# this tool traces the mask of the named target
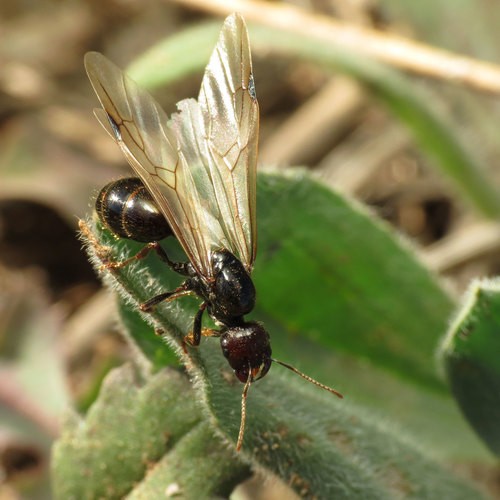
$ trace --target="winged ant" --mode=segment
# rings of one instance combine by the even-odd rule
[[[152,250],[173,270],[186,278],[178,288],[152,298],[140,307],[146,312],[165,300],[173,300],[187,294],[196,294],[202,301],[193,323],[193,331],[184,339],[193,346],[199,346],[202,335],[220,337],[222,351],[238,379],[244,383],[240,429],[236,448],[240,451],[244,436],[247,394],[251,383],[265,376],[273,361],[291,370],[310,382],[340,397],[340,393],[302,373],[292,366],[272,357],[270,337],[262,324],[243,318],[254,309],[256,293],[251,274],[256,254],[256,174],[259,113],[253,77],[248,34],[243,18],[236,13],[226,19],[204,75],[198,100],[186,99],[177,104],[179,112],[168,118],[157,102],[104,56],[93,51],[85,55],[85,65],[89,78],[102,106],[95,114],[101,124],[119,146],[138,177],[119,180],[104,187],[97,197],[96,211],[104,224],[118,236],[149,244],[137,258]],[[188,262],[172,262],[158,241],[170,235],[176,236],[188,258]],[[220,330],[202,329],[202,318],[205,311],[221,326]]]

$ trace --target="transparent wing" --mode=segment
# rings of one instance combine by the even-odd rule
[[[253,81],[248,35],[243,19],[236,13],[226,19],[218,41],[205,72],[198,100],[186,99],[177,104],[179,112],[171,116],[170,121],[159,105],[146,91],[142,90],[116,66],[99,53],[91,52],[85,56],[85,68],[103,108],[95,111],[97,118],[121,148],[130,164],[148,188],[197,271],[208,279],[212,278],[211,253],[218,248],[227,248],[240,259],[247,269],[251,271],[256,252],[256,170],[258,127],[258,108]]]

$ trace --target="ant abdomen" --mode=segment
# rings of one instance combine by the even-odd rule
[[[169,225],[142,181],[136,177],[130,177],[117,180],[108,184],[100,191],[95,204],[96,211],[102,223],[118,237],[131,239],[140,242],[152,242],[159,241],[173,234]]]

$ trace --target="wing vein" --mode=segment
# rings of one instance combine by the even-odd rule
[[[158,103],[117,67],[99,53],[86,54],[85,63],[88,75],[103,108],[94,112],[102,125],[117,143],[134,170],[149,190],[198,273],[207,280],[213,279],[211,257],[214,250],[224,248],[232,252],[251,272],[256,252],[255,193],[258,128],[258,105],[254,94],[250,50],[246,27],[241,15],[233,14],[226,19],[216,46],[205,71],[198,100],[186,99],[177,104],[178,111],[169,119]]]

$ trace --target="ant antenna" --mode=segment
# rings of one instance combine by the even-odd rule
[[[319,382],[311,377],[301,372],[293,366],[286,363],[273,358],[271,358],[272,361],[281,365],[292,371],[309,382],[331,393],[340,398],[343,398],[343,395],[339,392],[332,388]],[[244,391],[245,393],[246,385]]]
[[[249,374],[242,393],[241,406],[241,417],[240,426],[236,448],[236,450],[238,453],[241,449],[243,442],[245,428],[246,416],[246,408],[247,394],[250,386],[253,380],[251,371],[249,368]]]
[[[252,371],[249,369],[248,377],[243,389],[241,401],[241,417],[240,426],[236,448],[237,453],[241,450],[243,442],[245,429],[246,417],[246,408],[247,396],[250,386],[253,382]],[[336,390],[326,385],[321,383],[309,376],[303,373],[291,365],[273,358],[271,358],[271,361],[281,365],[295,373],[309,382],[331,393],[340,398],[344,398],[342,394]]]

